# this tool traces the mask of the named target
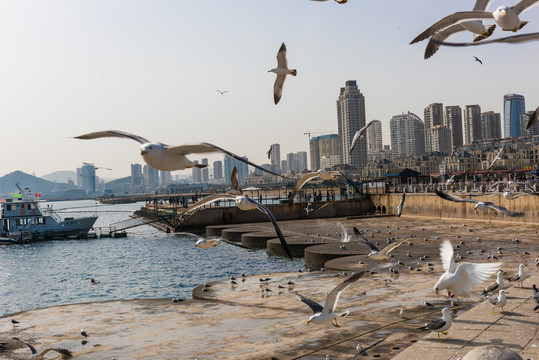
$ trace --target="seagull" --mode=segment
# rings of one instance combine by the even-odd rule
[[[484,281],[501,266],[501,263],[486,263],[482,264],[468,263],[461,262],[458,267],[455,265],[453,248],[449,240],[445,240],[440,247],[440,255],[442,262],[442,266],[445,271],[440,277],[438,281],[434,286],[434,290],[438,296],[440,290],[447,289],[449,297],[455,297],[471,298],[473,297],[470,293],[470,289]]]
[[[446,186],[452,185],[455,181],[454,179],[456,175],[457,174],[453,174],[448,180],[447,179]]]
[[[466,42],[462,43],[448,42],[436,40],[431,40],[439,46],[444,45],[444,46],[459,47],[476,46],[497,43],[517,44],[539,40],[539,32],[532,33],[522,34],[499,38],[486,40],[478,42]]]
[[[141,144],[140,148],[142,157],[147,164],[156,170],[167,171],[182,170],[195,167],[202,168],[208,166],[203,164],[195,164],[185,156],[191,154],[220,152],[263,171],[282,177],[281,175],[265,169],[241,157],[227,151],[215,145],[207,143],[190,144],[175,146],[171,146],[160,143],[152,143],[148,140],[142,137],[122,131],[110,130],[83,134],[74,138],[86,140],[108,137],[125,138],[135,140]]]
[[[451,327],[452,322],[451,311],[447,306],[442,309],[442,318],[440,319],[434,320],[424,326],[418,329],[424,331],[426,330],[435,331],[438,333],[438,337],[440,341],[444,341],[440,337],[440,333],[446,335],[448,334],[447,330]]]
[[[311,202],[310,201],[307,205],[307,207],[305,209],[307,214],[306,217],[308,218],[309,216],[314,210],[313,206]]]
[[[503,279],[504,271],[500,269],[497,274],[497,280],[482,291],[481,295],[487,296],[487,294],[495,291],[504,288],[504,281]]]
[[[344,177],[359,193],[361,193],[360,189],[356,187],[356,185],[345,175],[339,171],[327,171],[323,169],[319,169],[318,171],[312,172],[304,175],[300,178],[295,187],[289,199],[289,203],[292,203],[295,196],[298,192],[304,185],[307,182],[317,177],[318,177],[322,180],[327,181],[333,181],[336,177],[340,175]]]
[[[371,258],[374,260],[381,260],[386,262],[390,259],[388,255],[391,251],[399,246],[403,243],[409,239],[405,239],[394,243],[387,246],[382,250],[372,243],[364,236],[361,233],[355,226],[353,229],[356,236],[360,238],[360,239],[371,251],[367,256],[367,258]]]
[[[100,284],[100,281],[97,281],[93,278],[85,278],[85,280],[90,280],[92,285],[95,285]]]
[[[229,92],[228,90],[223,91],[216,89],[217,93],[218,92],[222,95]]]
[[[503,197],[508,200],[514,200],[519,198],[520,196],[520,194],[511,192],[512,191],[507,191],[503,193]]]
[[[488,297],[489,302],[492,304],[492,313],[495,314],[495,307],[499,307],[501,308],[501,312],[504,313],[503,307],[506,305],[506,291],[502,289],[503,290],[499,290],[498,296],[494,296],[494,295]]]
[[[369,121],[366,125],[356,132],[354,136],[351,144],[349,150],[349,154],[351,154],[356,145],[357,141],[361,138],[363,137],[363,135],[370,125],[372,125],[372,124],[374,120]]]
[[[498,7],[494,12],[476,10],[457,12],[443,18],[427,29],[422,33],[412,40],[411,44],[421,41],[453,25],[464,21],[494,19],[498,26],[502,27],[502,30],[515,32],[519,30],[529,22],[525,21],[521,21],[519,15],[537,4],[539,0],[522,0],[516,5],[511,7],[503,6]]]
[[[44,357],[48,352],[53,351],[71,358],[72,352],[69,350],[58,347],[59,348],[48,348],[44,350],[39,354],[38,354],[36,349],[29,343],[25,342],[17,337],[13,337],[13,339],[19,341],[23,343],[29,347],[32,353],[31,360],[32,358],[39,359],[44,359]]]
[[[360,355],[365,356],[367,356],[367,351],[376,346],[382,342],[387,339],[387,337],[377,341],[371,345],[367,347],[363,348],[358,344],[356,348],[357,351],[352,360],[356,360]]]
[[[482,21],[466,21],[451,26],[433,35],[430,39],[425,50],[424,59],[427,59],[436,53],[440,46],[439,42],[442,42],[449,37],[464,31],[469,31],[474,33],[473,41],[476,42],[490,37],[496,28],[496,24],[490,25],[483,25]],[[473,8],[474,11],[486,11],[491,1],[492,0],[477,0]]]
[[[535,306],[533,310],[535,311],[539,309],[539,291],[535,284],[534,283],[532,287],[533,291],[532,296],[534,300],[538,305]]]
[[[512,282],[515,281],[517,281],[522,289],[523,286],[522,282],[528,278],[531,277],[531,274],[525,272],[524,268],[526,265],[524,264],[520,264],[518,274],[517,274],[508,280]]]
[[[94,167],[95,170],[103,169],[106,170],[113,170],[110,168],[100,167],[96,166],[92,163],[82,162],[85,166],[86,165]]]
[[[402,213],[404,207],[405,197],[405,193],[404,191],[400,202],[396,209],[397,209],[397,216],[400,217]]]
[[[475,56],[473,56],[475,60],[476,61],[480,63],[482,65],[483,65],[482,61],[478,58]]]
[[[331,322],[336,327],[341,327],[336,320],[340,317],[344,317],[348,315],[349,311],[339,314],[335,314],[334,312],[338,302],[341,292],[362,276],[361,271],[342,282],[328,293],[324,306],[311,299],[305,297],[297,293],[296,297],[310,307],[314,314],[309,319],[307,323],[324,324],[322,323]]]
[[[80,333],[83,337],[87,338],[85,337],[89,337],[88,336],[87,332],[83,329],[82,328]]]
[[[15,324],[19,324],[20,322],[14,319],[11,319],[11,323],[15,325]]]
[[[277,57],[277,68],[272,69],[267,72],[274,72],[277,76],[274,85],[274,102],[276,106],[281,98],[282,94],[282,90],[285,79],[288,74],[296,76],[297,72],[297,69],[288,69],[287,65],[286,52],[286,46],[283,42],[278,52]]]
[[[251,249],[249,248],[244,246],[239,243],[233,242],[222,238],[208,239],[202,237],[196,234],[185,232],[176,232],[173,234],[178,235],[182,235],[196,238],[197,240],[194,246],[205,250],[218,245],[221,242],[236,246],[247,249]]]
[[[501,159],[501,157],[505,151],[506,149],[506,144],[504,144],[502,148],[499,151],[487,169],[488,170],[489,170],[494,166],[495,162]]]
[[[440,191],[436,190],[436,194],[443,199],[455,202],[461,202],[476,203],[474,210],[488,211],[488,209],[492,209],[498,213],[512,217],[521,217],[525,214],[521,212],[513,211],[509,210],[504,207],[496,205],[491,202],[485,202],[477,200],[470,198],[459,198],[459,197],[444,193]]]
[[[241,195],[241,190],[239,188],[237,167],[234,167],[231,177],[231,184],[232,190],[239,193],[239,195],[225,194],[218,194],[210,195],[200,200],[187,209],[184,213],[193,212],[203,206],[221,199],[230,199],[235,201],[238,208],[245,211],[250,210],[258,210],[265,214],[269,218],[273,225],[282,245],[284,250],[291,260],[293,259],[283,234],[274,216],[267,207],[251,199],[245,195]]]

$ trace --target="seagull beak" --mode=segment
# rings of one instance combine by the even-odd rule
[[[367,255],[366,258],[370,258],[370,255]]]
[[[146,155],[147,153],[147,151],[143,150],[141,150],[141,155]]]
[[[439,291],[440,290],[436,289],[435,290],[436,295],[439,295]]]
[[[502,13],[501,14],[504,16],[506,15],[506,11],[504,10],[500,12]]]
[[[308,319],[307,324],[310,324],[311,322],[311,320],[309,320]]]

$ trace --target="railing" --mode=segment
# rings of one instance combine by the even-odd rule
[[[50,216],[54,219],[59,223],[62,221],[61,217],[52,209],[52,205],[50,208],[49,206],[45,208],[40,208],[41,212],[43,216]]]

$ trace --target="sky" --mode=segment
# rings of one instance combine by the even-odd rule
[[[125,139],[76,140],[72,137],[90,132],[115,129],[139,135],[153,141],[174,145],[202,142],[212,143],[260,164],[268,162],[266,152],[273,143],[280,143],[282,160],[289,152],[308,151],[308,136],[303,133],[337,133],[336,101],[341,87],[349,80],[355,80],[365,98],[366,118],[381,120],[385,145],[389,143],[389,123],[392,116],[410,111],[423,118],[424,107],[435,102],[451,105],[479,104],[482,111],[503,112],[503,94],[516,93],[525,95],[527,111],[535,109],[539,103],[536,66],[539,55],[539,41],[516,45],[498,44],[464,48],[443,47],[429,60],[422,59],[427,41],[409,46],[412,39],[439,19],[453,12],[472,9],[474,1],[407,0],[349,0],[347,4],[301,0],[206,0],[202,1],[70,0],[0,1],[0,122],[2,126],[0,176],[18,170],[42,176],[58,170],[75,170],[83,161],[114,170],[98,170],[98,176],[109,178],[129,176],[131,163],[143,163],[137,142]],[[280,104],[273,104],[274,74],[266,72],[276,66],[276,54],[282,42],[286,43],[289,68],[297,68],[297,77],[287,76]],[[521,14],[521,19],[531,21],[519,33],[539,32],[539,6]],[[471,42],[471,33],[450,37],[450,41]],[[514,4],[493,0],[489,9]],[[493,37],[513,35],[498,28]],[[221,155],[211,155],[210,162],[223,159]],[[207,156],[195,155],[189,157],[195,161]],[[191,175],[190,169],[173,174]],[[215,89],[230,91],[221,96]],[[479,57],[484,65],[474,61],[473,56]]]

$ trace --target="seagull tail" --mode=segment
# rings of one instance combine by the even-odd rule
[[[297,70],[295,69],[291,69],[290,72],[291,75],[296,76],[297,74]]]

